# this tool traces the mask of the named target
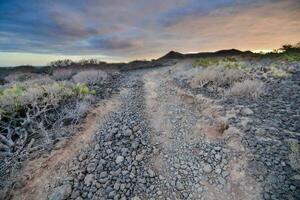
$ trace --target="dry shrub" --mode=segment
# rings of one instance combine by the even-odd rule
[[[229,69],[230,70],[225,70],[223,74],[224,76],[224,80],[223,85],[227,85],[229,86],[236,82],[243,80],[246,78],[246,75],[244,71],[239,70]]]
[[[108,74],[105,72],[101,70],[85,70],[87,71],[82,71],[73,76],[72,80],[76,83],[85,83],[89,85],[94,85],[103,84],[107,81],[108,77]]]
[[[0,91],[1,89],[3,90],[7,88],[11,88],[17,85],[25,88],[29,88],[35,85],[39,85],[41,86],[43,85],[54,84],[56,81],[50,78],[50,76],[45,75],[43,76],[32,79],[26,80],[21,82],[19,81],[14,81],[7,83],[6,84],[1,86]]]
[[[190,83],[193,88],[202,87],[209,83],[215,83],[219,80],[222,79],[220,71],[216,69],[204,69],[204,70],[195,76],[194,76],[190,82]]]
[[[212,57],[206,57],[204,58],[200,58],[194,61],[192,65],[194,66],[192,67],[196,67],[200,66],[203,67],[207,68],[206,67],[218,65],[221,59],[220,58]]]
[[[290,152],[288,158],[289,156],[289,162],[292,168],[295,170],[300,172],[300,145],[298,141],[296,140],[290,140],[288,141],[289,147]]]
[[[71,79],[74,74],[75,74],[74,70],[70,69],[56,69],[52,72],[54,73],[52,74],[55,80],[67,80]]]
[[[207,85],[211,85],[217,87],[225,87],[225,88],[230,86],[235,82],[243,80],[246,76],[246,75],[243,71],[230,69],[228,70],[215,68],[213,69],[204,69],[190,81],[191,86],[195,88],[198,87],[202,87]]]
[[[236,82],[226,93],[227,96],[231,96],[244,97],[252,99],[256,99],[257,98],[263,93],[264,89],[264,85],[261,81],[255,80],[251,80],[247,79],[242,82]]]
[[[25,87],[30,87],[34,85],[45,85],[54,84],[56,81],[51,78],[49,78],[51,77],[46,75],[41,77],[34,79],[27,80],[23,82],[22,81],[22,85]],[[16,84],[18,84],[17,82]]]
[[[11,156],[21,156],[26,155],[26,150],[31,148],[32,139],[37,137],[43,140],[42,146],[43,148],[53,144],[54,139],[61,133],[62,128],[65,128],[65,123],[68,122],[66,126],[75,126],[81,117],[88,109],[90,103],[87,98],[86,100],[84,95],[90,95],[91,91],[84,85],[76,85],[66,82],[53,82],[55,83],[42,85],[38,84],[33,84],[29,85],[20,83],[11,87],[5,88],[0,91],[0,157]]]
[[[30,79],[34,79],[41,78],[41,75],[34,73],[27,73],[18,72],[10,74],[4,78],[5,81],[10,82],[20,82],[25,81]]]

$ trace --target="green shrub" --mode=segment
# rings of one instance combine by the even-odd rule
[[[215,57],[207,57],[205,58],[201,58],[194,61],[192,65],[194,66],[192,67],[197,67],[199,66],[207,68],[208,67],[219,67],[227,69],[242,69],[246,67],[236,58],[234,57],[221,57],[223,58]]]
[[[223,67],[226,69],[245,69],[245,67],[242,63],[238,62],[234,62],[228,61],[226,62],[225,60]]]
[[[1,97],[3,95],[17,96],[21,96],[24,93],[25,89],[24,87],[17,85],[12,86],[14,87],[4,89],[3,88],[0,92]]]
[[[0,90],[0,110],[11,113],[17,111],[21,107],[25,107],[29,105],[42,106],[47,104],[50,105],[57,105],[61,101],[67,98],[71,97],[82,96],[90,94],[95,94],[95,91],[88,88],[87,84],[81,83],[75,84],[69,84],[65,82],[56,82],[52,84],[42,85],[33,84],[29,87],[25,87],[21,84],[10,87]]]
[[[282,59],[288,62],[300,61],[300,52],[284,52],[281,57]]]
[[[14,112],[14,111],[19,109],[20,105],[20,102],[25,92],[25,88],[21,86],[15,85],[10,88],[2,89],[0,92],[0,102],[1,116],[2,116],[8,111]]]
[[[288,44],[283,45],[281,48],[277,49],[276,49],[272,52],[270,52],[265,54],[261,54],[261,57],[264,58],[264,57],[276,59],[285,61],[289,62],[300,61],[300,43],[298,43],[294,45]]]
[[[65,98],[76,95],[73,91],[73,87],[64,83],[53,83],[55,84],[41,85],[32,85],[26,88],[22,84],[13,86],[2,90],[0,94],[0,108],[7,113],[11,113],[18,112],[28,106],[40,106],[42,107],[46,105],[56,105]]]
[[[289,76],[289,73],[282,69],[281,69],[278,67],[274,65],[272,65],[270,69],[270,74],[275,77],[280,78],[286,77]]]
[[[75,92],[79,95],[83,95],[94,94],[96,93],[95,90],[90,90],[87,85],[86,83],[77,83],[74,88]]]
[[[208,57],[204,58],[200,58],[194,61],[192,65],[194,66],[192,67],[199,67],[199,66],[207,68],[205,67],[207,67],[215,65],[218,65],[219,61],[219,58],[211,57]]]

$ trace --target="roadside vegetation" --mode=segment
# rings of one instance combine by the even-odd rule
[[[47,73],[14,73],[5,77],[5,83],[0,86],[0,156],[2,164],[8,167],[2,170],[12,169],[18,166],[22,161],[27,159],[32,152],[39,153],[46,151],[51,151],[57,142],[63,139],[71,137],[76,132],[78,125],[84,118],[87,113],[96,102],[97,99],[101,98],[112,78],[112,77],[119,73],[106,72],[98,69],[90,70],[75,69],[70,67],[64,68],[65,66],[74,63],[69,60],[57,61],[52,63],[54,67],[52,71]]]
[[[206,68],[211,67],[216,67],[228,69],[242,69],[246,67],[243,62],[236,57],[232,56],[230,57],[208,57],[196,59],[193,63],[193,67],[202,67]]]
[[[265,54],[261,54],[261,57],[267,57],[275,59],[282,61],[292,62],[299,61],[300,61],[300,42],[294,45],[288,44],[283,45],[281,48],[273,50],[273,52],[270,52]]]
[[[251,99],[256,99],[261,95],[262,95],[264,90],[264,86],[263,82],[256,80],[251,80],[247,79],[241,82],[236,82],[233,84],[231,88],[229,88],[224,95],[231,96],[243,97]]]
[[[195,68],[201,67],[203,69],[197,74],[195,74],[189,82],[192,88],[200,88],[207,89],[208,91],[217,93],[220,95],[230,97],[228,96],[247,98],[252,99],[256,99],[264,93],[264,82],[260,79],[263,77],[284,78],[290,75],[293,71],[289,71],[286,65],[295,62],[300,61],[300,43],[293,45],[284,45],[280,48],[275,50],[272,52],[264,54],[262,53],[244,56],[214,57],[206,57],[195,59],[192,65]],[[267,63],[262,65],[261,63]]]

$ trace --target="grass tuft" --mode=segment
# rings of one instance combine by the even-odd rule
[[[248,79],[241,82],[238,82],[234,83],[232,87],[227,91],[225,95],[229,96],[244,97],[252,99],[256,99],[263,94],[264,88],[264,84],[261,82],[257,80],[248,80]]]

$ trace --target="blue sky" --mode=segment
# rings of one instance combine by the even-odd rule
[[[54,59],[67,57],[77,59],[91,57],[109,61],[126,61],[134,59],[148,59],[158,57],[171,50],[186,52],[211,51],[215,50],[233,48],[256,50],[273,49],[285,43],[294,43],[299,42],[300,34],[300,0],[263,0],[259,1],[253,0],[212,0],[208,1],[194,0],[72,0],[0,0],[0,66],[24,64],[42,65]]]

